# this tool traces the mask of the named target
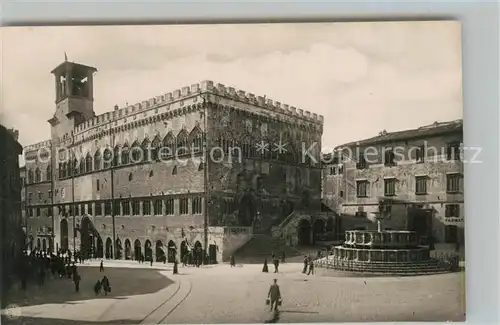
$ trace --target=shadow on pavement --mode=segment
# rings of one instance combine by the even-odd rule
[[[58,278],[52,279],[50,274],[44,285],[39,285],[32,283],[28,283],[27,291],[17,290],[6,294],[6,304],[14,304],[20,306],[28,306],[44,304],[58,304],[65,303],[78,304],[78,301],[103,298],[122,299],[127,296],[141,295],[146,294],[155,293],[173,283],[172,281],[161,274],[156,270],[133,268],[105,268],[104,272],[99,272],[99,268],[82,266],[78,266],[78,270],[81,276],[80,292],[76,293],[74,283],[69,278]],[[101,280],[104,275],[108,277],[111,286],[112,292],[106,296],[102,293],[96,296],[94,292],[94,286],[97,280]]]

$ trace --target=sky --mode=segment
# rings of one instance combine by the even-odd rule
[[[211,80],[319,114],[324,115],[323,147],[326,151],[338,145],[375,136],[383,130],[391,132],[454,119],[462,118],[461,30],[459,21],[437,22],[382,22],[257,24],[133,26],[21,27],[4,27],[0,29],[1,72],[0,123],[20,131],[19,141],[24,146],[50,138],[50,126],[47,121],[55,110],[55,80],[50,71],[64,61],[65,51],[69,60],[96,67],[99,71],[94,78],[94,108],[97,115],[113,110],[114,105],[133,104],[205,80]]]

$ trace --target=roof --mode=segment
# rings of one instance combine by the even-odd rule
[[[443,134],[462,132],[463,128],[463,120],[461,119],[445,122],[434,122],[433,124],[424,126],[414,129],[392,132],[383,131],[377,136],[370,138],[352,142],[338,146],[335,149],[346,147],[361,146],[372,145],[391,142],[402,141],[411,139],[435,136]]]
[[[90,70],[94,72],[98,71],[97,70],[96,68],[89,66],[81,64],[68,61],[65,61],[59,65],[54,69],[50,72],[53,74],[54,74],[58,72],[66,70],[69,66],[75,67],[75,68],[79,69]]]

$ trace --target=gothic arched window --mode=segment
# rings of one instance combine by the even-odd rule
[[[154,161],[158,160],[159,154],[159,149],[161,148],[162,142],[158,135],[153,140],[151,144],[151,160]]]
[[[48,167],[47,165],[46,174],[46,179],[47,181],[51,181],[52,179],[52,167],[50,164]]]
[[[160,159],[167,159],[172,157],[175,153],[175,140],[171,132],[169,132],[165,137],[163,140],[163,146],[159,152],[159,155],[158,155]]]
[[[129,149],[127,144],[125,144],[122,149],[121,154],[121,163],[125,165],[129,164],[130,163],[129,154]]]
[[[93,164],[92,157],[90,154],[91,153],[87,153],[85,160],[85,165],[86,172],[92,172],[93,168]]]
[[[94,170],[96,170],[96,171],[101,169],[101,153],[99,149],[97,149],[94,155],[94,160],[93,162],[94,166]]]
[[[135,141],[132,145],[130,151],[130,155],[131,161],[129,162],[133,164],[142,162],[144,159],[144,153],[141,147],[137,141]]]
[[[103,168],[106,169],[110,168],[112,164],[113,160],[113,155],[110,149],[108,149],[108,148],[104,150],[103,157]],[[100,160],[100,153],[99,149],[96,153],[96,156],[98,156]],[[96,159],[94,162],[95,165],[96,161]]]
[[[198,127],[195,127],[191,133],[189,137],[192,151],[196,153],[202,151],[203,147],[203,135],[201,131]]]
[[[142,148],[143,161],[151,162],[149,161],[151,161],[153,157],[149,139],[147,138],[145,138],[142,143],[140,147],[141,150]]]
[[[113,164],[115,167],[120,165],[120,148],[118,144],[116,147],[115,145],[113,156]]]
[[[34,181],[34,175],[32,170],[28,170],[28,184],[33,183]]]
[[[182,130],[177,136],[177,142],[176,140],[177,146],[177,150],[176,155],[184,155],[188,153],[189,151],[189,145],[187,142],[187,138],[188,138],[187,134],[185,130]]]
[[[41,172],[39,168],[36,168],[35,173],[35,183],[41,182]]]

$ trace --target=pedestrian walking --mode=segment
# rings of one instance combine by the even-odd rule
[[[274,260],[274,269],[275,267],[274,273],[278,273],[279,271],[279,260],[280,259],[276,258]]]
[[[310,274],[314,275],[314,263],[313,259],[310,259],[309,264],[309,270],[307,274],[308,275],[312,275]]]
[[[103,260],[101,260],[100,263],[100,272],[104,272]]]
[[[79,291],[79,287],[81,279],[81,277],[78,273],[74,273],[73,277],[73,281],[75,285],[75,289],[78,294]]]
[[[109,279],[105,276],[103,276],[103,278],[101,282],[101,285],[106,296],[109,293],[107,292],[111,292],[111,288]]]
[[[273,311],[277,311],[278,309],[278,305],[281,305],[281,300],[282,300],[279,286],[277,283],[277,279],[274,279],[272,284],[269,289],[267,301],[270,305],[270,310]]]
[[[178,262],[176,258],[174,261],[173,270],[173,274],[178,274]]]
[[[235,267],[235,259],[234,255],[231,255],[230,258],[230,265],[231,267]]]
[[[154,265],[153,264],[153,258],[151,255],[150,260],[150,266]]]
[[[267,273],[268,273],[268,267],[267,258],[265,258],[263,267],[262,272]]]
[[[308,255],[304,256],[303,268],[302,272],[304,275],[307,271],[308,266],[309,262],[308,256],[306,256]]]
[[[100,294],[101,288],[101,281],[99,280],[97,280],[94,286],[94,291],[96,296]]]

